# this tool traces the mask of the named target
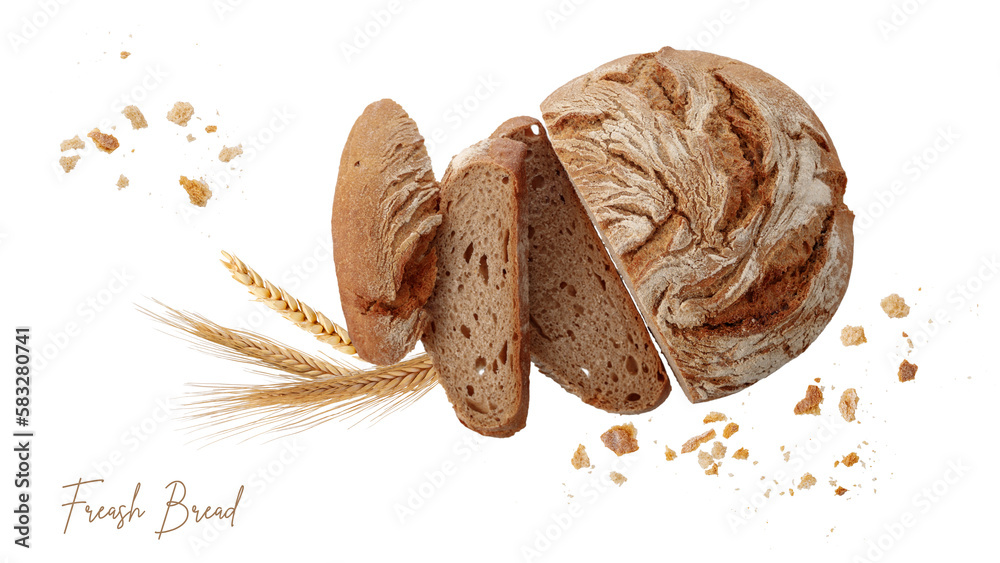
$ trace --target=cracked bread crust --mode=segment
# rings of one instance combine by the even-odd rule
[[[706,53],[664,48],[660,52],[620,58],[572,81],[549,96],[541,107],[555,148],[641,309],[687,397],[695,403],[725,396],[750,386],[804,351],[828,323],[846,291],[853,255],[852,213],[842,202],[847,180],[827,131],[806,103],[787,86],[752,65]]]
[[[588,404],[612,413],[635,414],[649,411],[660,405],[670,393],[669,379],[652,338],[550,143],[542,123],[527,116],[509,119],[493,133],[492,138],[507,138],[524,143],[527,148],[525,163],[527,199],[530,348],[532,361],[540,371]]]
[[[382,365],[395,363],[411,351],[423,332],[428,316],[422,309],[434,288],[437,258],[432,242],[442,218],[439,212],[439,190],[424,143],[415,123],[400,106],[391,100],[385,99],[369,105],[355,123],[349,135],[341,159],[331,219],[334,258],[345,321],[359,357],[369,362]]]

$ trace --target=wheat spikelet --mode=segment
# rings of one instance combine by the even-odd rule
[[[352,355],[356,353],[346,329],[329,320],[323,313],[316,311],[291,295],[286,291],[263,278],[233,254],[223,251],[225,259],[220,261],[230,272],[233,278],[246,287],[254,297],[321,341],[330,345],[344,354]]]

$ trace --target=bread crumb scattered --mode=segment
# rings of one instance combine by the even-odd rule
[[[845,457],[840,461],[847,467],[851,467],[859,461],[859,457],[856,452],[852,452]]]
[[[614,426],[601,435],[601,439],[605,446],[613,451],[619,456],[637,451],[639,447],[636,437],[637,432],[632,422],[627,424]]]
[[[842,394],[839,404],[839,409],[841,414],[845,421],[850,422],[855,421],[855,414],[859,398],[855,389],[853,388],[847,388]]]
[[[715,422],[724,421],[728,420],[728,418],[725,414],[713,411],[706,415],[703,421],[703,423],[707,424]]]
[[[665,449],[665,456],[667,461],[671,461],[675,459],[676,459],[677,455],[675,451],[673,450],[668,446]]]
[[[126,188],[129,184],[129,181],[127,177],[121,174],[116,184],[119,190]]]
[[[582,468],[590,466],[590,460],[584,445],[579,444],[571,460],[573,467],[578,470]]]
[[[69,173],[74,168],[81,157],[78,155],[68,156],[61,156],[59,159],[59,163],[64,170],[65,173]]]
[[[909,315],[910,308],[902,297],[894,293],[881,300],[881,307],[888,317],[893,318],[903,318]]]
[[[710,430],[692,438],[683,444],[681,452],[682,454],[691,452],[696,450],[703,444],[708,442],[716,437],[716,433],[714,429],[710,429]]]
[[[205,127],[206,134],[207,133],[215,133],[217,130],[217,126],[213,125],[209,125]]]
[[[612,482],[621,487],[627,480],[625,476],[620,473],[616,471],[611,471],[609,476]]]
[[[219,160],[223,162],[228,162],[237,156],[241,155],[243,153],[241,145],[233,147],[223,147],[219,154]]]
[[[817,483],[817,479],[811,474],[807,472],[801,478],[799,483],[797,487],[800,490],[809,489]]]
[[[794,414],[799,415],[805,414],[820,415],[820,405],[823,400],[823,394],[821,389],[815,385],[809,385],[806,394],[805,398],[798,402],[794,409]]]
[[[193,135],[189,133],[186,138],[188,142],[192,142],[196,140],[196,139]]]
[[[212,196],[212,192],[204,181],[198,180],[191,180],[184,176],[180,176],[179,183],[188,193],[191,203],[200,207],[205,207],[208,201]]]
[[[119,147],[119,142],[113,135],[101,133],[98,128],[95,128],[86,135],[92,140],[98,149],[106,153],[111,153]]]
[[[133,129],[140,129],[148,127],[148,124],[144,116],[136,105],[129,105],[122,110],[122,114],[130,121]]]
[[[735,459],[743,460],[747,460],[749,455],[749,451],[745,448],[740,448],[731,456]]]
[[[849,490],[841,486],[835,490],[835,495],[838,496],[842,496]]]
[[[790,460],[790,456],[791,452],[789,451],[787,451],[783,453],[783,458],[785,462],[789,462]]]
[[[718,471],[720,464],[718,463],[713,463],[713,465],[709,468],[705,470],[705,474],[708,475],[714,475],[718,476]]]
[[[176,102],[170,111],[167,113],[166,118],[170,121],[182,126],[186,126],[188,122],[194,114],[193,106],[189,103],[185,102]]]
[[[918,369],[917,365],[911,363],[907,360],[903,360],[899,367],[898,374],[898,378],[900,382],[906,382],[915,379],[915,376]]]
[[[863,326],[851,326],[849,325],[842,328],[841,339],[843,346],[857,346],[867,342],[865,335]]]
[[[64,152],[68,150],[75,149],[81,149],[85,148],[85,144],[80,137],[77,135],[72,138],[73,139],[68,139],[61,142],[60,147],[60,152]]]
[[[765,498],[769,498],[771,491],[771,489],[767,489],[763,495]]]
[[[712,465],[714,462],[712,455],[707,452],[699,450],[698,455],[698,462],[701,467],[705,469]]]
[[[729,438],[739,430],[739,426],[736,422],[731,422],[723,429],[723,436],[726,440]]]
[[[725,445],[718,441],[716,441],[713,445],[711,452],[712,457],[715,459],[721,459],[725,456],[727,449]]]
[[[127,59],[131,54],[130,52],[126,51],[121,51],[120,56],[121,59]]]

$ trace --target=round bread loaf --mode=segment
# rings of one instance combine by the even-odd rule
[[[433,290],[436,278],[436,253],[431,243],[442,218],[439,212],[439,190],[424,143],[415,123],[397,103],[386,99],[369,105],[353,126],[342,154],[332,212],[333,252],[345,321],[359,357],[375,364],[391,364],[402,359],[422,335],[428,317],[423,307]]]
[[[848,285],[853,253],[852,214],[842,201],[847,180],[828,132],[804,100],[777,79],[743,62],[707,53],[665,48],[656,53],[628,56],[604,65],[556,90],[540,105],[554,147],[689,400],[697,402],[718,398],[738,391],[762,379],[805,350],[832,318]]]

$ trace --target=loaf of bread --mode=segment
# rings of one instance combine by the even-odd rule
[[[660,52],[620,58],[564,85],[546,99],[541,107],[554,147],[633,294],[688,399],[697,402],[718,398],[748,387],[803,352],[829,322],[847,287],[853,256],[852,214],[842,201],[847,180],[829,135],[809,106],[786,85],[755,67],[717,55],[664,48]]]
[[[488,436],[507,437],[524,427],[528,408],[528,378],[530,367],[528,320],[528,289],[525,169],[525,144],[502,138],[485,140],[465,150],[453,159],[441,182],[441,209],[443,218],[434,241],[438,262],[436,287],[425,308],[431,319],[422,341],[440,375],[440,381],[461,422],[472,430]]]
[[[670,384],[659,354],[639,313],[554,151],[540,122],[530,117],[516,117],[502,124],[493,134],[492,138],[507,138],[524,143],[528,149],[525,164],[527,192],[528,255],[530,344],[531,359],[538,369],[590,405],[615,413],[635,414],[652,410],[665,400],[670,390]]]
[[[345,321],[359,357],[375,364],[390,364],[398,361],[412,349],[423,332],[428,316],[422,309],[433,290],[436,277],[436,254],[431,242],[442,219],[439,210],[439,190],[424,143],[416,125],[398,104],[387,99],[369,105],[353,126],[342,154],[332,212],[333,252]]]

